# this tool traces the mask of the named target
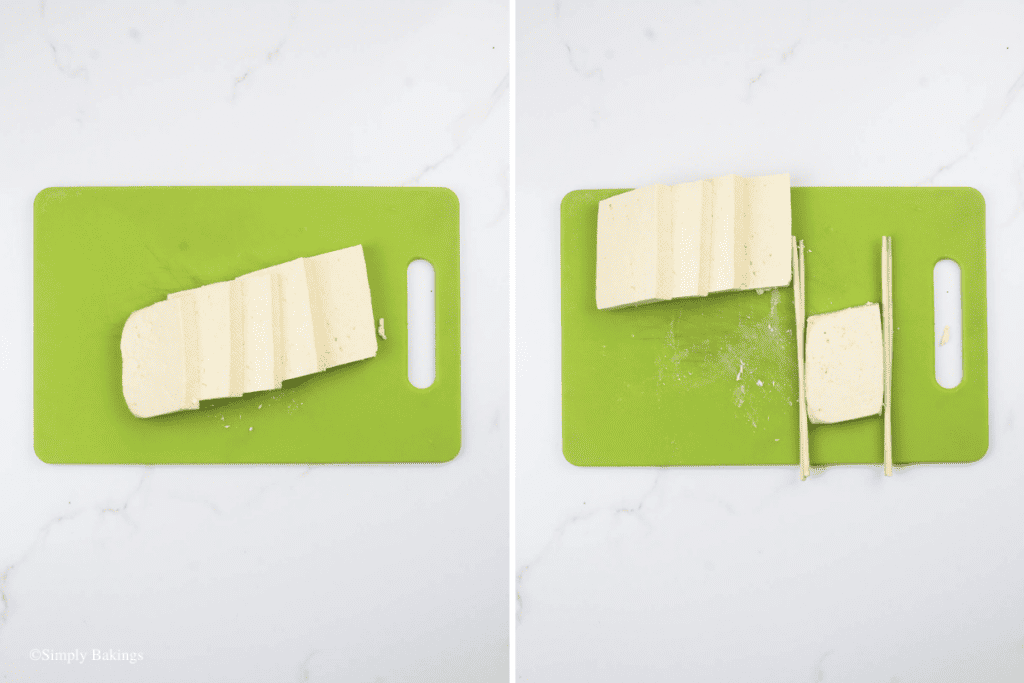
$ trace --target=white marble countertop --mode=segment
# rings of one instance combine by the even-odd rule
[[[5,2],[0,12],[0,370],[4,379],[0,415],[0,679],[15,681],[506,681],[509,655],[508,612],[508,7],[502,2],[330,3],[307,2],[91,3]],[[443,466],[319,467],[134,467],[50,466],[35,459],[32,446],[32,200],[47,185],[414,185],[451,187],[461,200],[463,448],[457,459]],[[142,662],[93,662],[92,649],[142,654]],[[78,649],[88,661],[71,665],[30,657]]]
[[[516,453],[517,678],[522,681],[787,681],[984,682],[1024,680],[1024,371],[1021,360],[1024,220],[1024,7],[1019,2],[629,3],[519,0],[517,7],[517,434]],[[987,456],[972,466],[910,466],[884,481],[880,466],[834,467],[800,484],[796,468],[580,469],[562,459],[560,444],[559,202],[566,192],[580,188],[625,187],[788,170],[796,186],[837,185],[974,186],[987,202],[990,446]]]

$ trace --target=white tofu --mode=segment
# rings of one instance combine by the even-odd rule
[[[280,389],[283,381],[376,355],[377,347],[376,327],[362,246],[356,246],[259,270],[229,281],[169,294],[166,300],[131,314],[122,332],[123,392],[133,415],[145,417],[199,407],[200,400],[242,395],[246,392]]]
[[[317,369],[322,370],[339,365],[375,356],[377,351],[376,325],[373,315],[364,255],[361,244],[352,247],[305,259],[306,279],[310,294],[310,302],[317,353]]]
[[[184,310],[190,307],[195,317],[194,325],[186,320],[185,330],[186,338],[191,338],[193,328],[197,337],[195,342],[196,362],[198,373],[198,396],[201,401],[232,396],[231,367],[232,348],[231,339],[231,282],[219,282],[194,289],[168,294],[168,300],[180,299]]]
[[[809,316],[807,320],[805,378],[808,417],[812,423],[833,423],[881,414],[883,400],[883,345],[881,315],[878,304],[871,303],[830,313]]]
[[[185,398],[188,409],[198,409],[200,400],[200,383],[201,379],[200,366],[198,306],[193,298],[186,298],[179,302],[179,311],[182,325],[185,380]]]
[[[710,260],[709,265],[710,271],[709,292],[727,291],[735,288],[737,200],[737,176],[731,175],[711,180],[713,191]],[[743,186],[740,182],[739,187],[742,195]]]
[[[743,241],[745,248],[742,257],[737,252],[737,289],[758,289],[788,286],[792,280],[791,245],[792,223],[790,180],[788,173],[745,179],[746,191],[745,209],[747,218]]]
[[[788,174],[745,179],[734,175],[672,186],[657,185],[624,193],[600,202],[598,211],[596,300],[601,309],[725,291],[785,286],[792,280],[791,248],[792,224]]]
[[[306,259],[297,259],[270,269],[278,283],[280,320],[280,361],[283,367],[283,379],[287,380],[314,373],[318,371],[316,346],[310,299],[310,291],[306,279]]]
[[[278,295],[275,280],[266,269],[240,277],[243,312],[243,393],[281,388],[282,369],[275,349],[280,343],[280,322],[278,310]]]
[[[229,281],[230,315],[230,345],[231,351],[229,376],[230,388],[229,397],[238,397],[243,395],[245,382],[245,354],[244,349],[245,331],[245,308],[241,282],[237,279]]]
[[[123,329],[120,345],[122,356],[122,383],[125,400],[132,414],[138,417],[148,417],[198,407],[195,384],[186,377],[186,346],[180,300],[164,300],[134,312],[129,317]]]
[[[699,181],[701,188],[701,202],[700,211],[701,215],[700,232],[700,271],[697,294],[699,296],[706,296],[710,293],[712,236],[713,225],[714,189],[712,181],[708,180]]]
[[[705,210],[712,201],[712,184],[706,180],[675,185],[672,189],[672,209],[671,226],[674,285],[671,292],[671,298],[698,296],[707,294],[708,273],[704,272],[704,284],[702,289],[702,244],[709,238],[711,227],[711,212]],[[710,251],[710,241],[707,245]]]
[[[671,253],[666,254],[664,248],[671,238],[664,223],[671,210],[671,195],[668,186],[657,185],[631,191],[607,199],[599,203],[597,243],[597,307],[601,309],[660,300],[670,297],[671,275],[663,271],[671,261]],[[663,272],[659,276],[659,265]]]

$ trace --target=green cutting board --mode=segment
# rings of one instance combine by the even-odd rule
[[[441,462],[453,459],[460,449],[460,381],[459,208],[457,196],[445,188],[292,187],[89,187],[45,189],[36,196],[34,211],[34,446],[38,458],[49,463],[332,463]],[[120,336],[129,313],[165,298],[169,293],[235,277],[269,266],[354,245],[363,244],[375,319],[384,318],[387,340],[378,339],[378,356],[286,382],[282,389],[201,403],[200,409],[139,420],[129,412],[122,394]],[[423,257],[435,268],[436,326],[436,379],[430,387],[418,390],[408,382],[406,296],[407,264]]]
[[[590,466],[757,465],[798,463],[797,371],[793,288],[728,293],[613,310],[597,310],[595,301],[597,208],[600,200],[628,190],[577,190],[565,196],[561,208],[562,363],[563,451],[570,463]],[[973,188],[792,188],[793,233],[806,243],[806,313],[812,315],[881,300],[881,236],[893,236],[894,336],[893,383],[893,459],[895,463],[970,462],[982,458],[988,446],[985,238],[984,199]],[[955,389],[944,389],[934,380],[933,267],[945,257],[958,261],[962,272],[963,380]],[[811,465],[882,462],[883,430],[881,416],[830,425],[811,425],[809,440]]]

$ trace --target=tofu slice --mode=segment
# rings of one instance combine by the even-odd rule
[[[707,180],[680,184],[672,186],[672,215],[671,220],[673,284],[671,298],[707,295],[708,289],[708,272],[702,273],[703,245],[707,240],[708,254],[710,249],[711,212],[712,186]]]
[[[190,309],[189,314],[195,317],[194,323],[187,321],[185,328],[186,338],[196,335],[194,346],[198,376],[198,396],[200,401],[237,395],[232,393],[232,380],[231,289],[238,286],[231,282],[219,282],[194,289],[168,294],[168,300],[180,299],[183,310]]]
[[[671,244],[670,226],[665,226],[665,218],[671,219],[671,191],[666,185],[656,185],[635,190],[606,199],[599,204],[597,240],[597,307],[601,309],[656,301],[671,298],[671,274],[664,271],[671,262],[671,254],[664,253],[667,246]]]
[[[295,260],[263,269],[237,278],[240,283],[255,277],[268,277],[272,297],[273,363],[276,388],[285,380],[317,372],[316,351],[313,333],[313,325],[304,259]],[[260,284],[244,291],[262,292],[264,285]],[[256,354],[251,348],[247,358],[255,358]]]
[[[711,268],[710,270],[712,241],[714,194],[714,187],[710,180],[699,181],[701,185],[701,204],[700,245],[700,273],[697,292],[697,296],[707,296],[710,292]]]
[[[883,402],[883,341],[881,315],[878,304],[871,303],[830,313],[808,316],[805,345],[806,352],[805,375],[807,411],[811,423],[828,424],[881,414]]]
[[[377,351],[376,328],[372,310],[364,253],[361,244],[352,247],[304,259],[317,356],[317,371],[375,356]]]
[[[315,339],[310,296],[306,273],[306,259],[297,259],[269,269],[277,280],[280,318],[280,332],[279,361],[282,366],[284,380],[290,379],[318,372],[316,340]],[[365,280],[365,264],[363,270]]]
[[[746,193],[744,207],[745,219],[742,231],[742,253],[737,242],[736,265],[736,289],[758,289],[788,286],[792,280],[793,268],[791,252],[792,220],[790,182],[789,173],[745,179]]]
[[[181,410],[199,408],[196,381],[188,379],[186,367],[187,352],[181,300],[164,300],[132,313],[124,326],[120,344],[122,355],[122,386],[126,402],[133,415],[143,418]]]
[[[229,287],[230,335],[230,362],[229,381],[230,397],[238,397],[243,395],[245,382],[245,352],[244,348],[245,336],[245,308],[241,282],[237,279],[228,282]]]
[[[737,176],[729,175],[712,180],[712,217],[709,271],[709,293],[735,289],[736,281],[736,227],[738,208],[737,187],[742,197],[744,187],[742,183],[737,184]]]
[[[281,388],[282,369],[276,350],[280,343],[280,319],[278,309],[278,294],[274,277],[265,269],[237,278],[241,286],[242,310],[242,323],[243,393]]]

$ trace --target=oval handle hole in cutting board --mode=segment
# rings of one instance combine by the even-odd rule
[[[944,388],[951,389],[959,385],[963,377],[962,336],[961,269],[955,261],[945,258],[936,264],[933,271],[935,372],[936,381]]]
[[[410,383],[417,388],[424,389],[432,385],[435,377],[435,274],[433,266],[429,261],[418,259],[410,263],[407,270],[408,367],[408,378]]]

